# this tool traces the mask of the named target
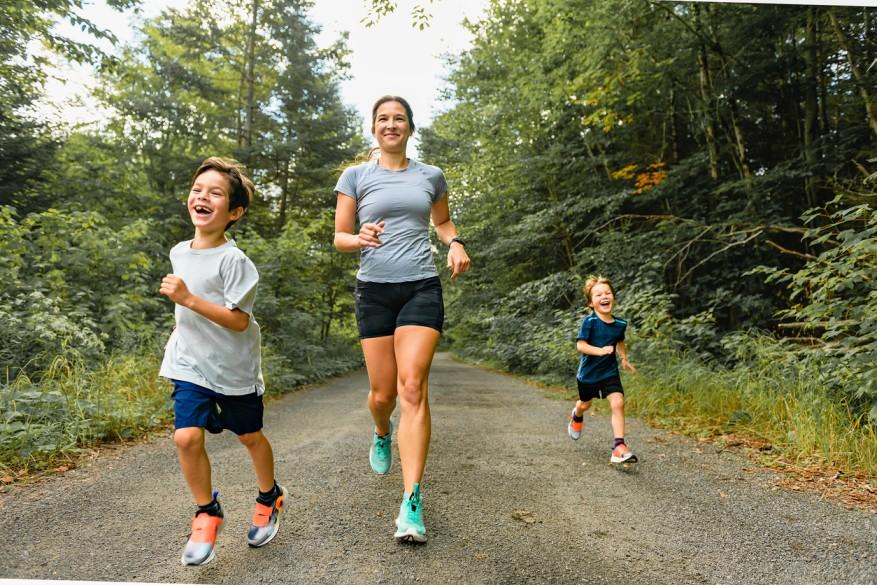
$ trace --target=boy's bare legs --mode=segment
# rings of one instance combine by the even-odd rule
[[[396,359],[394,351],[394,335],[361,340],[370,386],[368,397],[368,406],[374,422],[376,433],[382,437],[389,432],[389,425],[390,417],[396,405],[397,389],[397,378]]]
[[[213,501],[210,464],[204,445],[204,429],[197,427],[188,427],[175,430],[174,439],[182,471],[198,506],[206,506]]]
[[[262,431],[256,431],[256,432],[239,435],[239,440],[247,449],[253,462],[260,492],[268,492],[273,489],[275,480],[274,471],[274,460],[272,447]]]
[[[428,399],[428,374],[434,354],[440,338],[440,333],[434,329],[422,326],[401,326],[396,329],[395,340],[395,351],[398,374],[398,394],[400,402],[400,414],[398,439],[399,451],[402,468],[404,491],[410,494],[414,489],[414,485],[421,482],[427,457],[431,433],[431,420]]]
[[[624,419],[624,397],[622,393],[618,392],[608,394],[607,398],[611,411],[611,424],[613,432],[613,436],[617,438],[623,438],[625,430]],[[620,444],[614,451],[616,455],[623,455],[631,450],[624,444]]]
[[[579,417],[583,416],[584,412],[590,409],[592,402],[591,400],[585,402],[578,399],[575,406],[575,416]]]

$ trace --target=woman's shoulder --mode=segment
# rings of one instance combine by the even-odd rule
[[[344,174],[358,176],[362,175],[364,172],[368,172],[375,167],[375,161],[370,160],[352,164],[346,168],[341,172]]]
[[[444,175],[443,171],[437,166],[431,165],[415,159],[411,159],[411,163],[416,168],[430,177],[435,177]]]

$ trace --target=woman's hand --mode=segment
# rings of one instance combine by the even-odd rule
[[[461,273],[469,271],[470,267],[470,259],[467,254],[463,245],[457,242],[452,242],[448,254],[447,266],[451,271],[451,275],[452,279],[457,277]]]
[[[377,223],[363,223],[358,234],[358,241],[360,248],[376,248],[381,245],[380,236],[384,231],[385,221],[381,221]]]

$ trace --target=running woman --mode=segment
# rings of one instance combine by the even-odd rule
[[[372,108],[372,132],[377,141],[379,157],[345,169],[335,187],[337,198],[334,245],[341,252],[360,252],[360,263],[355,290],[355,312],[370,385],[368,404],[375,426],[368,460],[375,474],[387,474],[391,466],[391,416],[399,399],[400,409],[397,437],[404,491],[394,535],[397,541],[425,542],[427,538],[423,517],[421,485],[430,442],[431,424],[428,396],[428,374],[443,326],[444,312],[441,283],[436,270],[429,235],[430,218],[441,242],[449,247],[447,262],[453,278],[470,269],[470,259],[450,217],[446,179],[441,169],[407,157],[407,143],[415,129],[412,110],[407,100],[394,95],[379,98]]]

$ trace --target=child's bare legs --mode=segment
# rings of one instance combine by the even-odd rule
[[[590,400],[586,401],[577,400],[575,407],[575,416],[580,417],[591,407],[592,401]]]
[[[206,506],[213,501],[210,463],[204,445],[204,429],[197,427],[178,428],[174,434],[174,438],[181,467],[186,480],[198,506]]]
[[[239,440],[248,450],[254,466],[260,492],[268,492],[273,490],[275,478],[274,475],[274,460],[272,447],[262,431],[256,431],[256,432],[239,435]]]
[[[624,424],[624,397],[622,393],[618,392],[614,392],[607,395],[607,400],[610,406],[611,412],[611,424],[614,438],[623,438],[625,429]],[[616,455],[622,455],[631,450],[624,444],[617,446],[614,451]]]

